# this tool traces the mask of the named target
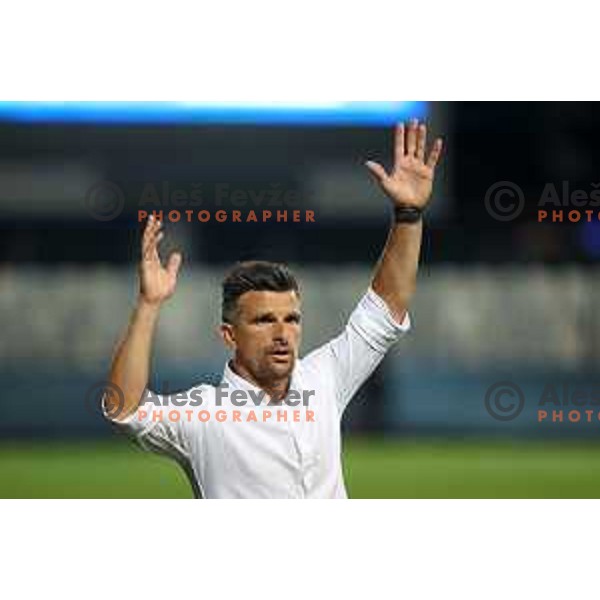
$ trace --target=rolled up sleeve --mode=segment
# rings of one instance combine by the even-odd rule
[[[113,423],[116,429],[135,439],[143,448],[175,457],[187,457],[188,453],[184,430],[181,418],[174,419],[170,413],[182,411],[181,409],[170,405],[167,398],[163,395],[151,393],[146,389],[143,398],[153,397],[154,402],[144,402],[131,414],[122,420],[118,420],[111,416],[107,410],[103,399],[102,408],[104,416]]]
[[[410,315],[406,312],[403,322],[399,323],[393,316],[385,301],[370,288],[363,297],[349,319],[348,326],[354,328],[359,335],[377,352],[386,353],[397,340],[411,329]]]

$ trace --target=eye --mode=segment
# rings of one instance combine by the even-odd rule
[[[292,314],[294,315],[290,315],[286,318],[286,322],[290,323],[299,324],[301,320],[301,316],[298,314]]]
[[[272,315],[266,314],[268,315],[262,315],[258,317],[255,319],[255,323],[260,324],[267,324],[272,323],[276,320],[274,316]]]

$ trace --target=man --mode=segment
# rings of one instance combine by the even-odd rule
[[[422,213],[428,203],[443,142],[438,138],[426,157],[426,126],[414,120],[407,126],[400,124],[395,131],[395,162],[391,174],[375,162],[365,163],[393,204],[393,221],[387,242],[374,274],[370,287],[355,309],[342,334],[299,361],[298,354],[301,330],[299,285],[285,266],[257,261],[238,265],[224,279],[221,334],[233,357],[225,367],[221,387],[200,385],[177,398],[157,397],[147,391],[152,341],[160,308],[174,293],[182,256],[173,253],[164,269],[156,249],[163,236],[160,221],[150,219],[143,234],[139,298],[126,333],[115,354],[108,380],[122,391],[121,399],[105,396],[105,414],[150,448],[172,455],[185,467],[197,495],[207,498],[346,498],[342,472],[340,420],[353,395],[379,364],[392,344],[411,327],[407,310],[415,289],[422,234]]]

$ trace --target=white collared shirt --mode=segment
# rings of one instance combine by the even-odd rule
[[[296,362],[289,389],[296,392],[290,403],[273,404],[264,392],[225,366],[221,388],[205,384],[190,388],[184,397],[155,395],[126,420],[116,424],[138,439],[144,447],[172,456],[182,465],[189,477],[198,498],[346,498],[341,461],[341,417],[352,397],[379,364],[392,344],[411,328],[408,313],[401,325],[395,321],[386,304],[373,290],[369,289],[353,312],[344,330],[340,335]]]

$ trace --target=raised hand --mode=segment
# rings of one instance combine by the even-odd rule
[[[160,305],[174,294],[176,286],[178,272],[182,261],[181,253],[172,253],[168,260],[166,268],[162,266],[158,251],[158,245],[165,234],[161,231],[162,223],[151,215],[148,220],[142,237],[142,257],[140,263],[140,296],[143,301],[149,304]]]
[[[431,196],[435,169],[441,154],[443,144],[441,138],[437,138],[427,158],[426,153],[427,129],[425,124],[415,119],[406,128],[403,123],[396,126],[394,167],[389,175],[379,163],[368,161],[366,165],[377,180],[383,190],[397,207],[411,207],[422,209],[426,206]]]

